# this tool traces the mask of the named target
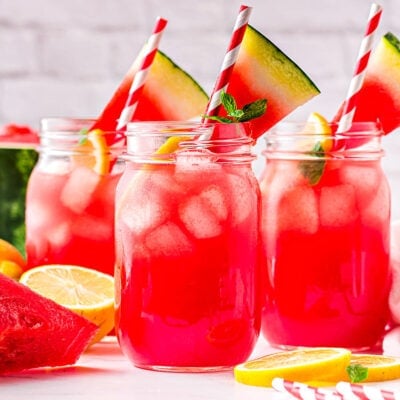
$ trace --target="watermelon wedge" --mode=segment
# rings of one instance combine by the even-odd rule
[[[0,275],[0,373],[3,374],[32,368],[64,366],[74,364],[86,348],[88,344],[97,331],[98,327],[79,315],[34,292],[27,287],[1,274]]]
[[[38,133],[29,126],[10,123],[10,124],[5,125],[0,128],[0,147],[15,148],[20,148],[24,147],[29,148],[36,148],[39,143],[39,137]]]
[[[385,134],[388,134],[400,126],[400,41],[396,36],[389,32],[382,37],[377,46],[370,57],[364,81],[357,98],[357,105],[353,121],[379,121]],[[343,103],[335,116],[334,121],[339,121],[342,114]]]
[[[230,80],[227,92],[234,96],[239,108],[258,99],[267,98],[267,110],[263,116],[250,121],[251,136],[256,139],[298,107],[302,105],[320,93],[319,90],[306,74],[287,56],[269,40],[254,28],[248,25]],[[219,115],[224,116],[224,111],[222,107]]]
[[[134,116],[136,121],[181,120],[186,120],[201,115],[207,106],[208,96],[192,77],[177,65],[161,51],[158,50],[146,80],[145,85]],[[125,105],[134,76],[138,69],[142,56],[142,52],[134,62],[119,86],[92,128],[93,129],[100,129],[104,131],[115,131],[117,125],[117,121]]]

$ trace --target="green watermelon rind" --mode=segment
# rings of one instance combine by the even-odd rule
[[[384,36],[384,38],[391,46],[395,48],[397,52],[400,52],[400,41],[393,33],[389,32],[387,32]]]
[[[165,59],[171,64],[172,68],[174,68],[180,71],[192,82],[194,87],[198,89],[203,94],[208,98],[208,94],[205,91],[200,85],[193,77],[193,76],[183,69],[178,65],[168,56],[165,53],[158,49],[157,51],[161,57],[162,56]]]
[[[288,56],[276,45],[258,30],[252,26],[248,24],[248,29],[252,31],[255,35],[259,37],[259,39],[265,41],[270,49],[272,49],[271,53],[272,52],[276,53],[276,59],[283,62],[291,64],[291,69],[296,70],[297,72],[297,77],[302,77],[306,83],[305,87],[306,86],[310,86],[312,90],[314,90],[318,95],[320,92],[319,88],[316,85],[311,79],[303,70],[299,65]]]

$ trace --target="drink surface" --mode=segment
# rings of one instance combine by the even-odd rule
[[[90,267],[113,275],[115,258],[114,243],[114,202],[115,188],[121,173],[112,173],[104,175],[99,175],[92,169],[83,165],[73,166],[71,162],[55,159],[51,162],[39,163],[35,168],[30,178],[27,193],[26,223],[27,227],[26,244],[28,267],[46,264],[69,264]]]
[[[177,158],[176,164],[127,166],[117,190],[116,233],[117,237],[116,296],[116,328],[122,348],[135,365],[147,368],[157,367],[178,368],[228,367],[245,360],[250,354],[256,342],[260,326],[260,299],[257,290],[259,245],[258,228],[259,188],[249,165],[218,164],[210,161],[210,156],[182,156]]]
[[[390,193],[388,185],[380,166],[380,160],[326,160],[325,168],[320,181],[312,186],[301,174],[298,160],[275,160],[268,160],[266,170],[261,180],[262,202],[262,234],[266,265],[265,274],[266,288],[262,327],[263,333],[272,344],[284,346],[337,346],[353,348],[364,348],[374,346],[381,337],[388,319],[388,293],[391,279],[388,262],[389,242]]]

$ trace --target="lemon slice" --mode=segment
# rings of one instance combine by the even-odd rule
[[[88,133],[88,139],[89,143],[93,146],[94,154],[95,161],[93,167],[94,171],[101,175],[107,174],[110,170],[110,164],[111,164],[109,152],[109,148],[103,133],[101,130],[96,129]]]
[[[158,148],[155,154],[160,155],[167,154],[171,154],[176,151],[179,147],[179,143],[186,140],[192,139],[188,136],[171,136]]]
[[[328,121],[320,114],[316,112],[312,112],[309,116],[307,120],[308,126],[307,124],[307,129],[312,129],[313,133],[321,136],[320,144],[324,151],[327,152],[331,150],[333,145],[332,139],[324,138],[324,136],[332,135],[332,131]]]
[[[102,131],[98,129],[89,132],[85,138],[84,142],[79,144],[73,156],[73,161],[74,165],[81,165],[90,168],[100,175],[105,175],[110,172],[111,164],[109,147]]]
[[[400,378],[400,359],[395,357],[371,354],[353,354],[350,361],[350,365],[355,365],[357,364],[367,368],[368,372],[367,378],[360,383],[369,382],[374,382],[390,380],[396,379]],[[341,378],[342,381],[349,381],[349,377],[348,374],[344,374]]]
[[[351,355],[351,351],[340,348],[324,348],[307,348],[296,350],[270,354],[254,360],[248,361],[235,367],[234,374],[236,381],[250,385],[271,387],[273,378],[281,378],[294,381],[303,382],[327,382],[338,381],[343,374],[350,361]]]
[[[47,265],[35,267],[23,273],[19,281],[43,296],[52,300],[61,305],[66,307],[89,320],[98,326],[99,329],[91,344],[96,343],[112,330],[114,326],[114,278],[107,274],[102,273],[92,269],[71,265]]]

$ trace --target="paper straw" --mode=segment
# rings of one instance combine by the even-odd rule
[[[152,34],[149,39],[146,48],[146,53],[139,68],[134,77],[128,96],[125,106],[121,113],[119,120],[118,119],[117,132],[125,129],[127,124],[132,120],[141,94],[144,87],[145,81],[155,57],[163,33],[168,21],[162,18],[158,18]]]
[[[301,400],[343,400],[344,398],[341,394],[335,391],[327,390],[322,389],[317,387],[307,385],[303,383],[287,380],[280,378],[274,378],[272,382],[272,387],[276,390],[282,393],[290,394],[291,396]]]
[[[227,50],[216,82],[206,110],[205,114],[211,116],[217,116],[219,108],[221,104],[220,97],[222,91],[226,91],[235,64],[239,53],[240,48],[246,29],[252,8],[245,5],[241,5],[232,34],[229,46]]]
[[[371,7],[366,30],[361,44],[353,77],[350,83],[341,118],[339,122],[337,133],[342,133],[347,131],[351,126],[357,104],[357,96],[360,90],[365,77],[366,70],[372,48],[373,40],[375,34],[379,23],[382,12],[382,7],[374,2]]]
[[[400,392],[397,392],[378,388],[375,386],[371,386],[358,384],[354,384],[347,382],[339,382],[336,386],[337,391],[347,398],[351,399],[350,395],[353,395],[353,399],[362,400],[400,400]]]

